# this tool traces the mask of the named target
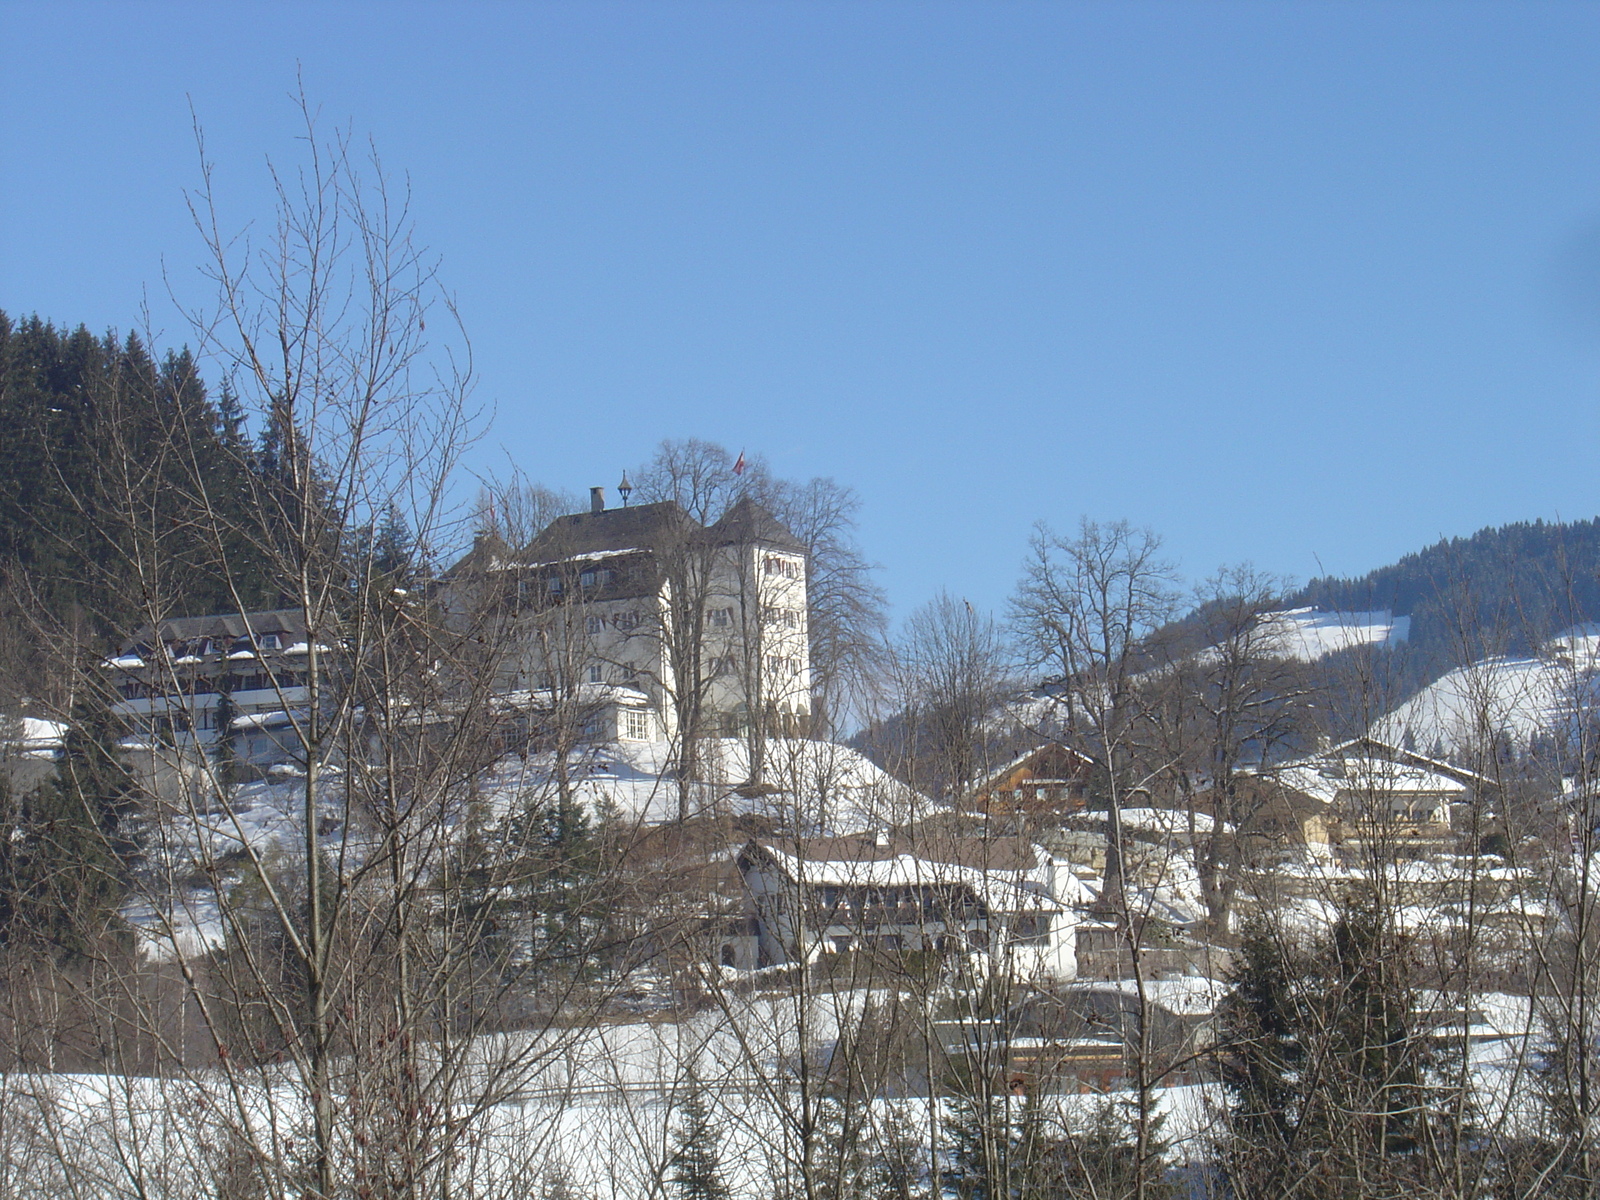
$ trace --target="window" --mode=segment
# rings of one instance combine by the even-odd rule
[[[580,573],[579,579],[580,587],[585,588],[591,588],[597,585],[598,579],[598,573],[594,570],[587,570]]]
[[[271,650],[277,650],[282,648],[281,638],[278,633],[268,633],[260,636],[259,641],[260,648]]]
[[[732,623],[733,611],[731,607],[715,609],[711,612],[712,626],[719,628],[728,628]]]
[[[774,605],[764,607],[763,612],[763,621],[766,625],[794,630],[800,628],[802,621],[802,614],[796,610]]]
[[[552,576],[547,579],[546,587],[549,594],[554,595],[560,595],[564,589],[563,580],[558,576]]]
[[[622,736],[627,740],[648,741],[651,735],[650,715],[648,711],[635,709],[625,709],[622,715]]]
[[[802,565],[797,561],[776,556],[767,556],[764,561],[764,573],[768,575],[778,575],[785,578],[798,579],[802,576]]]
[[[606,621],[603,616],[588,616],[585,623],[586,629],[586,633],[591,636],[600,634],[605,630]]]
[[[598,684],[603,682],[603,668],[599,665],[591,665],[588,669],[588,681],[592,684]]]
[[[642,619],[637,611],[628,611],[615,614],[612,618],[612,624],[617,630],[626,632],[636,628]]]

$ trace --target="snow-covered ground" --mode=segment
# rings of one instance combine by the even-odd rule
[[[827,1105],[807,1111],[800,1104],[797,1046],[783,1055],[747,1054],[738,1039],[768,1022],[792,1029],[794,1014],[765,1001],[768,1008],[671,1025],[638,1024],[592,1032],[542,1059],[517,1088],[475,1105],[471,1087],[462,1088],[450,1110],[461,1132],[449,1161],[454,1190],[485,1200],[554,1193],[634,1200],[667,1195],[691,1093],[704,1103],[720,1173],[734,1200],[749,1200],[793,1190],[802,1156],[801,1123],[823,1117],[808,1151],[817,1171],[830,1172]],[[219,1072],[174,1079],[93,1075],[0,1075],[0,1194],[20,1197],[78,1195],[172,1198],[216,1194],[220,1182],[249,1161],[246,1139],[273,1161],[304,1163],[308,1120],[304,1097],[293,1084],[244,1081],[236,1091]],[[1468,1073],[1481,1126],[1514,1136],[1536,1118],[1527,1001],[1513,996],[1475,997]],[[953,1129],[963,1118],[959,1105],[914,1096],[863,1100],[852,1109],[866,1152],[899,1152],[922,1182],[952,1165]],[[1214,1083],[1158,1088],[1154,1096],[1169,1163],[1205,1163],[1213,1154],[1228,1102],[1227,1092]],[[1066,1131],[1089,1132],[1110,1110],[1126,1120],[1134,1094],[1115,1092],[1040,1095],[1029,1099],[1030,1112]],[[360,1153],[347,1095],[339,1100],[340,1172],[347,1173]],[[1188,1011],[1205,1012],[1213,995],[1190,986],[1167,997]],[[504,1057],[505,1045],[475,1048],[486,1063]],[[941,1129],[939,1154],[930,1154],[931,1130]],[[837,1030],[825,1012],[820,1014],[826,1039]],[[812,1106],[825,1090],[815,1079]]]
[[[172,808],[146,823],[142,840],[146,863],[124,915],[140,933],[147,955],[157,959],[187,958],[222,946],[226,932],[216,884],[225,891],[239,879],[239,860],[248,853],[268,865],[291,864],[304,854],[304,780],[292,778],[238,785],[195,805]],[[777,826],[813,836],[871,832],[902,824],[926,811],[929,803],[849,747],[810,739],[772,739],[767,742],[763,789],[740,787],[751,778],[745,741],[709,738],[702,743],[700,778],[689,790],[690,813],[761,814]],[[571,794],[593,814],[640,827],[677,819],[680,796],[667,742],[618,742],[587,748],[567,761],[566,775]],[[436,847],[448,844],[467,817],[494,823],[551,800],[557,789],[556,763],[549,754],[504,757],[458,795],[438,802],[426,825]],[[318,807],[321,844],[351,868],[367,853],[360,826],[346,829],[339,774],[325,776]]]
[[[1490,738],[1502,735],[1523,746],[1539,735],[1562,734],[1593,710],[1597,701],[1597,678],[1600,674],[1600,625],[1584,624],[1571,627],[1542,645],[1538,654],[1524,657],[1496,656],[1451,671],[1374,723],[1370,734],[1393,745],[1413,745],[1425,753],[1446,754],[1484,746]]]
[[[1361,612],[1326,612],[1307,607],[1268,614],[1262,618],[1271,649],[1281,657],[1311,662],[1333,653],[1361,646],[1393,646],[1408,639],[1410,629],[1410,616],[1396,617],[1388,610]]]
[[[813,739],[773,738],[766,742],[762,789],[745,788],[751,777],[747,743],[741,739],[711,738],[700,741],[696,783],[690,788],[690,816],[706,812],[766,815],[786,827],[829,836],[872,831],[903,823],[929,809],[930,803],[850,747]],[[671,766],[671,744],[661,741],[620,741],[584,750],[567,765],[574,794],[594,812],[610,812],[632,823],[655,824],[678,818],[679,788]],[[482,788],[485,802],[502,809],[532,792],[548,789],[557,771],[551,755],[537,755],[527,758],[507,757],[486,775]]]

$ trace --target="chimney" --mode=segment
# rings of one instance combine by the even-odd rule
[[[591,513],[600,513],[606,510],[605,496],[605,489],[601,487],[591,487],[590,492]]]

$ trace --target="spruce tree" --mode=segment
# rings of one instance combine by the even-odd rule
[[[131,823],[134,812],[134,780],[115,755],[116,724],[104,708],[84,701],[75,712],[56,775],[23,797],[20,805],[0,901],[0,942],[44,942],[66,958],[89,953],[106,936],[123,931],[117,911],[126,893],[126,862],[132,850]]]
[[[677,1132],[677,1149],[672,1159],[671,1181],[682,1200],[728,1200],[729,1192],[721,1172],[720,1141],[712,1121],[705,1091],[699,1078],[691,1072],[689,1079],[689,1089],[683,1105],[683,1120]]]

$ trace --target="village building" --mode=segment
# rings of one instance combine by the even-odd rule
[[[1372,850],[1391,857],[1408,857],[1452,848],[1457,825],[1476,804],[1489,802],[1492,789],[1488,780],[1474,772],[1366,737],[1327,748],[1311,756],[1245,772],[1237,784],[1245,799],[1238,835],[1261,844],[1298,847],[1313,857],[1350,856]]]
[[[1037,816],[1082,811],[1088,800],[1090,773],[1094,763],[1089,757],[1058,742],[1053,741],[1031,749],[977,783],[969,792],[967,807],[984,814],[1001,815]]]
[[[751,944],[736,956],[737,966],[795,963],[846,953],[896,954],[921,951],[983,955],[1016,978],[1071,979],[1076,973],[1076,928],[1093,895],[1066,866],[1021,839],[981,839],[912,843],[904,837],[886,836],[750,841],[737,859],[750,901]]]
[[[303,615],[296,609],[169,619],[139,631],[121,647],[120,653],[102,663],[117,696],[110,709],[133,739],[155,748],[196,749],[213,753],[225,746],[242,762],[267,763],[292,759],[291,714],[308,704],[306,676],[310,647]]]
[[[1130,979],[1086,980],[1022,989],[1020,997],[990,1018],[979,1015],[935,1022],[948,1071],[958,1084],[971,1084],[975,1068],[997,1073],[989,1086],[1016,1095],[1043,1093],[1103,1093],[1134,1084],[1132,1065],[1143,1055],[1148,1068],[1164,1075],[1170,1085],[1201,1083],[1206,1050],[1215,1042],[1215,1009],[1226,985],[1203,975],[1181,975],[1168,978],[1147,978],[1140,989]]]

